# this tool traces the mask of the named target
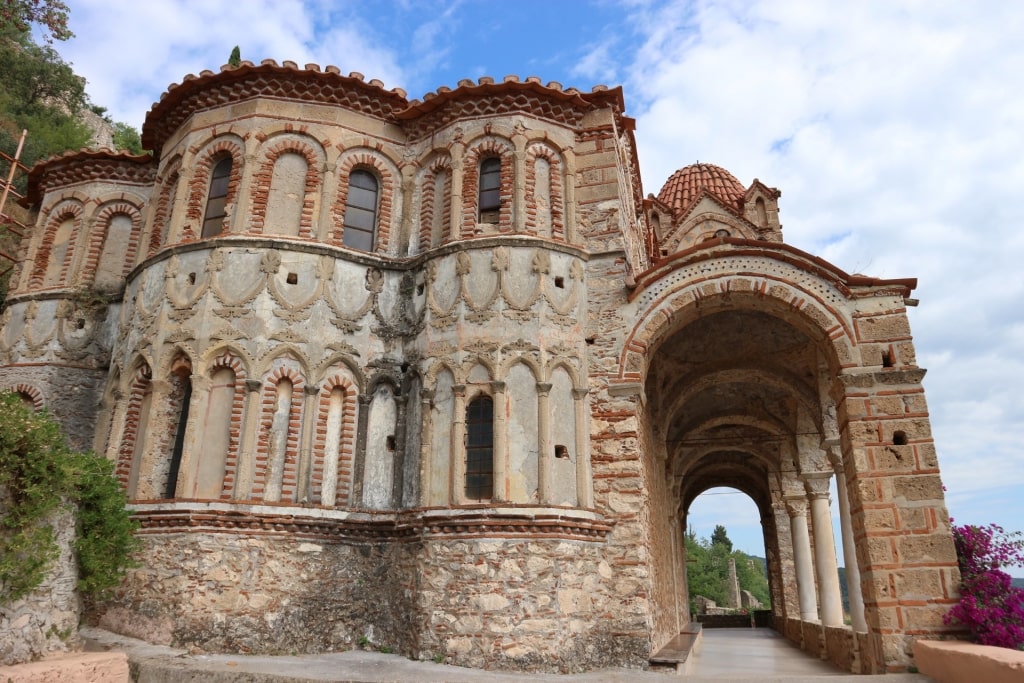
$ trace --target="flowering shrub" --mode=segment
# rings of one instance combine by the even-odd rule
[[[961,600],[945,617],[945,624],[958,623],[968,628],[975,642],[982,644],[1024,650],[1024,591],[1011,585],[1012,578],[1000,568],[1010,566],[1024,566],[1024,541],[1020,532],[1007,533],[1000,526],[992,524],[983,526],[965,525],[952,527],[962,579],[960,588]]]

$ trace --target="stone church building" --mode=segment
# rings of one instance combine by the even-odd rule
[[[958,575],[925,397],[906,312],[916,280],[855,276],[783,242],[778,189],[755,180],[747,187],[726,170],[704,162],[680,168],[655,195],[642,192],[634,131],[620,87],[579,91],[535,78],[467,81],[413,100],[357,73],[269,61],[187,76],[152,107],[143,126],[144,157],[93,149],[50,159],[31,169],[27,199],[39,213],[12,280],[0,331],[0,384],[58,417],[76,446],[107,454],[128,493],[145,550],[119,590],[95,615],[106,628],[154,641],[218,652],[309,653],[343,650],[367,643],[412,657],[475,667],[566,672],[616,665],[639,667],[690,622],[683,534],[691,501],[709,487],[734,486],[755,501],[764,531],[775,628],[805,649],[858,673],[902,670],[914,638],[943,633],[942,615],[955,600]],[[845,552],[851,599],[850,624],[844,626],[835,553],[840,543]],[[831,517],[838,510],[843,534],[834,539]]]

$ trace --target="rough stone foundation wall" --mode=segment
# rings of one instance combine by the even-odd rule
[[[49,572],[37,589],[21,599],[8,603],[0,602],[0,665],[7,666],[30,661],[76,648],[78,644],[77,629],[81,611],[81,603],[76,593],[77,571],[72,546],[75,533],[74,515],[68,509],[57,513],[53,521],[59,553]],[[6,496],[0,491],[0,515],[8,504]]]
[[[181,534],[142,534],[144,566],[130,571],[118,591],[95,616],[103,628],[156,643],[219,652],[279,654],[307,654],[353,649],[363,639],[378,647],[388,647],[401,654],[413,654],[414,644],[408,635],[416,632],[412,570],[415,543],[371,544],[329,543],[269,536],[210,533]]]
[[[424,542],[420,590],[421,612],[426,615],[419,658],[442,656],[449,663],[470,667],[569,673],[610,666],[644,666],[648,653],[648,641],[622,633],[618,621],[634,593],[632,586],[614,574],[611,565],[604,558],[604,544],[552,539],[438,540]]]

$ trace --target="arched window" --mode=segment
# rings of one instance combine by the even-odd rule
[[[467,407],[466,422],[466,468],[465,497],[470,500],[490,500],[493,495],[493,431],[494,412],[493,401],[490,396],[482,395],[473,400]]]
[[[374,247],[379,189],[378,181],[373,174],[365,170],[355,170],[350,174],[344,221],[343,245],[365,251],[372,251]]]
[[[483,160],[480,165],[478,205],[479,217],[479,223],[498,223],[499,219],[501,180],[501,160],[497,157],[490,157]]]
[[[229,180],[232,168],[232,161],[231,157],[225,157],[216,163],[212,171],[201,237],[206,238],[218,235],[222,232],[224,220],[226,216],[226,203]]]

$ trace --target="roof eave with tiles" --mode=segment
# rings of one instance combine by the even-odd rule
[[[190,74],[177,84],[172,84],[148,113],[142,131],[142,146],[156,151],[194,113],[255,97],[286,99],[343,106],[415,129],[418,122],[444,125],[454,116],[480,114],[502,114],[517,111],[531,111],[540,116],[566,123],[575,123],[584,113],[599,108],[611,108],[625,130],[632,130],[632,120],[624,116],[625,104],[621,87],[595,86],[589,94],[553,81],[544,85],[538,77],[531,76],[522,81],[516,76],[506,76],[500,83],[489,77],[481,77],[478,81],[462,80],[455,89],[442,87],[418,100],[408,100],[405,91],[399,88],[387,90],[380,80],[365,81],[363,74],[354,71],[345,77],[338,67],[307,64],[302,68],[288,60],[279,65],[275,60],[264,60],[259,65],[243,61],[237,68],[225,64],[219,72],[205,70],[197,76]],[[486,106],[461,110],[450,105],[475,101],[486,102]]]

